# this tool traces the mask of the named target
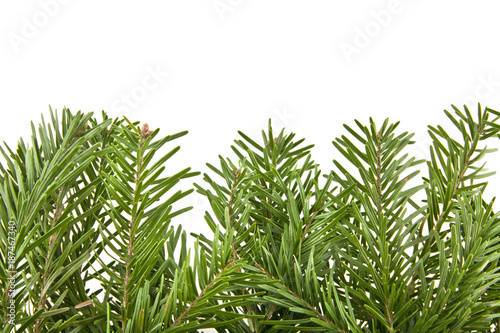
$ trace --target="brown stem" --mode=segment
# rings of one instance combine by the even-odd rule
[[[236,183],[238,182],[239,178],[241,175],[241,171],[242,170],[238,169],[237,170],[233,170],[234,178],[234,180],[231,187],[230,199],[228,204],[229,216],[229,222],[232,233],[233,226],[232,215],[236,189]],[[236,248],[234,233],[233,232],[233,237],[231,242],[232,252],[234,260],[235,260],[239,259]]]
[[[382,166],[381,159],[381,148],[382,144],[381,139],[379,133],[377,135],[378,139],[377,154],[377,177],[376,181],[377,191],[378,198],[377,199],[378,218],[380,223],[381,216],[382,212],[382,202],[381,177],[381,170]]]
[[[137,210],[133,215],[130,222],[129,233],[129,238],[127,255],[126,264],[126,270],[123,289],[124,292],[122,320],[122,332],[126,332],[127,314],[128,297],[129,291],[128,286],[131,273],[131,269],[130,264],[134,256],[133,249],[135,238],[132,232],[135,226],[137,217]],[[145,141],[152,132],[149,128],[148,124],[144,124],[142,128],[140,140],[140,145],[138,153],[139,157],[139,162],[137,167],[135,183],[134,196],[134,200],[138,200],[139,195],[138,190],[139,186],[139,182],[143,160],[143,150]]]
[[[472,154],[469,154],[460,173],[454,186],[453,192],[452,193],[452,199],[455,195],[458,185],[465,174],[469,162]],[[446,218],[445,213],[449,206],[444,207],[442,212],[439,216],[432,230],[436,230],[443,222],[442,221]],[[430,237],[427,241],[422,251],[423,254],[431,247],[431,243],[434,239],[434,233],[430,233]],[[409,295],[413,291],[416,281],[414,280],[417,274],[418,270],[414,270],[416,271],[412,274],[412,280],[409,291]],[[422,228],[420,232],[422,233]]]
[[[378,221],[379,225],[381,224],[382,212],[382,197],[381,178],[382,164],[381,159],[382,141],[379,133],[377,133],[378,142],[377,149],[377,177],[376,182],[378,199],[377,197],[377,209]],[[391,313],[391,309],[389,308],[390,300],[390,296],[385,295],[386,299],[385,301],[386,305],[386,313],[387,319],[391,333],[393,330],[393,318]],[[387,267],[387,263],[383,263],[383,268],[385,271],[385,267]],[[384,280],[387,278],[384,272]],[[382,238],[386,235],[381,235]]]
[[[57,238],[58,232],[55,232],[50,238],[49,242],[47,258],[46,266],[46,270],[43,276],[43,280],[41,288],[42,293],[46,286],[48,278],[51,272],[50,265],[51,267],[51,261],[52,253],[54,250],[54,243]],[[52,225],[53,229],[56,225],[62,212],[63,204],[62,206],[63,194],[63,189],[64,188],[60,187],[57,199],[55,205],[55,210]],[[44,309],[46,305],[47,295],[48,289],[42,296],[38,305],[38,310]],[[38,318],[35,324],[35,333],[39,333],[41,323],[42,319]]]
[[[431,246],[431,243],[434,239],[434,235],[431,231],[435,230],[440,227],[447,217],[445,213],[448,208],[448,206],[443,207],[442,213],[439,216],[432,230],[429,230],[430,236],[426,242],[422,250],[422,254],[423,253],[427,252]],[[469,165],[470,160],[475,151],[470,150],[466,157],[464,164],[458,176],[452,192],[451,201],[455,195],[459,185],[466,172]],[[418,270],[417,268],[412,275],[411,280],[410,287],[408,291],[407,297],[412,293],[414,288],[416,284],[416,278]],[[422,235],[423,231],[423,223],[420,229],[420,235]],[[485,127],[483,124],[482,130],[478,131],[481,133]],[[480,138],[477,136],[476,140]],[[448,205],[450,204],[448,201]]]
[[[385,307],[387,320],[388,321],[389,329],[391,333],[394,332],[393,323],[393,317],[391,311],[389,307],[390,300],[390,296],[386,301]]]

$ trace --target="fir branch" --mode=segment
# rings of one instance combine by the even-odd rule
[[[131,271],[130,265],[134,256],[133,249],[135,238],[133,232],[135,225],[139,221],[136,221],[138,211],[136,210],[133,215],[130,222],[129,233],[128,248],[125,269],[125,276],[123,288],[123,302],[122,325],[122,332],[126,333],[127,315],[127,309],[129,293],[129,282]],[[140,193],[138,193],[139,187],[139,183],[143,161],[144,145],[145,141],[153,131],[150,131],[147,122],[142,126],[141,135],[139,139],[138,159],[139,161],[137,167],[135,181],[133,207],[139,204]]]
[[[462,168],[459,172],[450,197],[450,201],[443,203],[442,211],[433,227],[433,229],[429,231],[429,237],[421,250],[422,256],[429,251],[429,250],[434,243],[435,234],[433,231],[439,232],[443,224],[446,220],[451,211],[449,207],[456,196],[458,188],[469,167],[469,163],[473,155],[476,151],[471,148],[466,155],[465,161]],[[484,124],[479,124],[475,123],[475,126],[480,129],[476,133],[473,144],[475,148],[480,138],[480,134],[484,132],[486,125]],[[419,270],[415,270],[411,278],[411,282],[408,290],[407,297],[411,295],[414,289],[417,282],[416,278]],[[423,221],[418,235],[422,236],[424,224]]]

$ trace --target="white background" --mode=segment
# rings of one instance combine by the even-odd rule
[[[284,127],[317,146],[313,150],[314,157],[326,173],[332,168],[331,160],[338,157],[330,141],[345,133],[341,124],[354,125],[354,118],[366,123],[371,115],[380,124],[387,116],[393,121],[401,121],[400,129],[415,132],[418,143],[409,152],[420,158],[427,154],[427,124],[447,124],[442,110],[467,103],[474,112],[478,101],[494,109],[500,109],[500,26],[498,1],[427,1],[423,0],[347,1],[242,0],[168,1],[84,1],[41,0],[37,1],[1,1],[0,6],[0,120],[1,139],[13,147],[20,136],[30,139],[29,121],[39,122],[42,112],[48,120],[48,104],[59,111],[65,106],[74,111],[105,111],[114,116],[125,115],[131,119],[149,123],[152,129],[159,127],[164,135],[187,129],[191,133],[175,143],[182,146],[181,152],[172,161],[172,170],[190,166],[199,171],[206,171],[205,162],[217,163],[217,154],[231,155],[229,148],[239,129],[255,138],[271,117],[276,128]],[[189,231],[205,231],[202,213],[208,207],[204,201],[192,195],[185,203],[196,208],[178,221]],[[500,184],[498,175],[491,179],[487,195],[491,198]],[[500,159],[498,154],[489,156],[489,168],[499,171]],[[489,146],[499,146],[495,140]]]

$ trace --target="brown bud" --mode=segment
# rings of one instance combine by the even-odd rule
[[[142,134],[144,137],[149,130],[149,125],[146,123],[144,123],[142,127]]]
[[[142,137],[146,139],[147,138],[153,133],[153,131],[149,130],[149,125],[146,123],[144,123],[141,130]]]
[[[235,179],[238,179],[240,177],[241,173],[241,169],[237,169],[232,171],[234,176],[235,176]]]

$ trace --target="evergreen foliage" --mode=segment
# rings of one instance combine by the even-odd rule
[[[398,124],[386,120],[379,127],[372,119],[365,125],[357,121],[355,128],[344,125],[346,132],[332,142],[337,152],[333,170],[324,174],[311,155],[312,145],[283,130],[274,134],[270,121],[261,143],[241,132],[232,147],[234,158],[220,156],[218,165],[207,164],[209,171],[187,191],[177,190],[178,185],[199,174],[188,167],[168,175],[165,166],[180,148],[171,143],[188,133],[182,132],[161,137],[158,130],[123,119],[110,119],[103,111],[100,122],[91,113],[50,112],[51,122],[33,126],[30,144],[20,140],[16,149],[0,147],[5,162],[0,165],[0,271],[2,332],[71,332],[194,332],[213,327],[219,332],[498,332],[500,328],[500,214],[494,210],[493,201],[484,201],[483,195],[489,175],[482,157],[495,150],[487,148],[485,141],[500,137],[500,112],[479,106],[476,117],[466,107],[445,112],[456,135],[449,135],[441,125],[428,127],[432,141],[429,160],[417,160],[411,156],[412,134],[398,131]],[[207,198],[211,208],[204,218],[214,235],[188,234],[171,222],[192,207],[176,209],[194,189]],[[193,248],[187,248],[188,236],[195,239]],[[13,306],[16,318],[10,321]],[[101,286],[91,293],[91,285]]]

